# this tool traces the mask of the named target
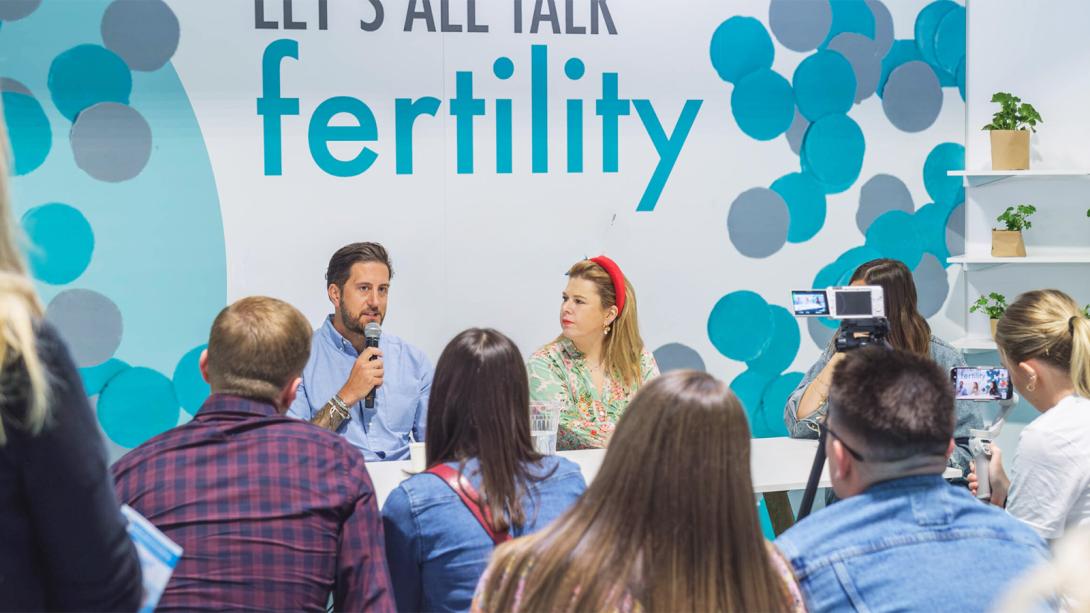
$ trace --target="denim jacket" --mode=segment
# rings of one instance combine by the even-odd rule
[[[954,611],[965,612],[990,610],[1014,579],[1047,558],[1048,549],[1038,534],[1000,509],[977,501],[964,489],[947,484],[939,475],[925,475],[901,478],[876,484],[863,492],[812,514],[781,535],[775,542],[793,566],[809,611]]]
[[[789,397],[784,409],[784,422],[791,438],[818,438],[818,421],[824,419],[827,409],[827,404],[823,404],[813,413],[802,419],[796,417],[799,404],[805,391],[827,365],[835,352],[835,346],[829,345]],[[983,429],[983,421],[978,402],[962,400],[954,402],[957,420],[954,435],[957,440],[957,445],[948,464],[960,468],[963,473],[967,473],[972,456],[968,449],[969,428]],[[955,367],[966,366],[966,362],[960,351],[933,335],[930,342],[930,351],[932,359],[945,371]]]
[[[419,474],[408,479],[391,492],[382,509],[387,555],[398,611],[469,611],[474,591],[494,549],[492,540],[454,491],[438,477],[428,474]],[[510,530],[511,537],[519,537],[541,529],[569,508],[586,489],[585,480],[577,464],[563,457],[547,455],[531,472],[536,475],[550,475],[543,480],[531,484],[529,494],[521,500],[527,520],[525,525]],[[478,492],[482,490],[477,460],[471,459],[466,464],[464,472]],[[458,463],[450,463],[456,470]]]

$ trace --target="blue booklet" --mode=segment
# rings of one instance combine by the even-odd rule
[[[167,537],[144,517],[139,513],[127,505],[122,505],[121,511],[128,521],[127,530],[136,547],[141,564],[143,576],[143,597],[139,613],[151,613],[155,608],[182,554],[182,547]]]

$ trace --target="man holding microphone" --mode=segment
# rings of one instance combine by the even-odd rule
[[[377,243],[363,242],[344,246],[332,256],[326,273],[327,293],[335,311],[314,334],[310,358],[303,372],[303,382],[288,414],[341,434],[361,451],[368,462],[408,459],[410,432],[416,441],[424,441],[427,407],[433,371],[432,366],[422,351],[393,335],[380,331],[386,313],[392,269],[386,249]]]

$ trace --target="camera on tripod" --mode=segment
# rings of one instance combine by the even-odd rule
[[[879,286],[851,286],[831,287],[824,289],[792,290],[792,305],[795,316],[802,317],[825,317],[841,320],[835,342],[836,350],[840,352],[875,344],[888,345],[889,323],[885,316],[883,288]]]

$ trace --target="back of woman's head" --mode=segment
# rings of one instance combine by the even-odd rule
[[[508,527],[506,514],[512,524],[520,525],[526,520],[519,499],[531,477],[527,464],[542,459],[534,450],[530,434],[528,377],[518,348],[508,337],[493,329],[472,328],[460,333],[448,343],[437,363],[430,393],[427,422],[427,465],[431,466],[446,462],[478,459],[482,475],[482,495],[490,508],[496,529],[502,531]]]
[[[42,316],[42,309],[32,285],[25,275],[25,266],[19,248],[18,234],[13,221],[8,189],[9,153],[7,133],[0,106],[0,380],[13,376],[25,376],[25,381],[12,393],[25,401],[18,417],[6,413],[0,417],[0,446],[6,441],[5,418],[35,434],[44,425],[47,414],[48,400],[46,373],[36,349],[35,321]],[[0,395],[0,411],[6,411],[10,399]],[[0,394],[11,386],[0,384]]]
[[[893,347],[926,356],[930,354],[930,326],[918,311],[918,300],[916,287],[911,272],[904,263],[898,260],[882,258],[869,261],[861,265],[856,269],[851,278],[852,283],[860,281],[867,285],[876,285],[882,287],[884,296],[884,305],[886,316],[890,323],[889,341]]]
[[[1083,397],[1090,397],[1090,321],[1071,297],[1059,290],[1047,289],[1028,292],[1021,295],[1007,308],[997,325],[996,339],[998,347],[1009,363],[1013,365],[1033,359],[1041,360],[1070,373],[1076,393]]]
[[[673,371],[650,381],[637,393],[618,424],[601,468],[580,502],[544,532],[498,552],[495,570],[510,570],[509,579],[529,568],[522,598],[523,610],[600,610],[610,608],[626,596],[632,596],[648,610],[778,610],[787,603],[783,585],[772,570],[760,529],[751,482],[749,430],[744,409],[727,386],[708,374],[692,371]],[[513,587],[496,578],[486,590],[498,610],[509,609],[513,603]]]

